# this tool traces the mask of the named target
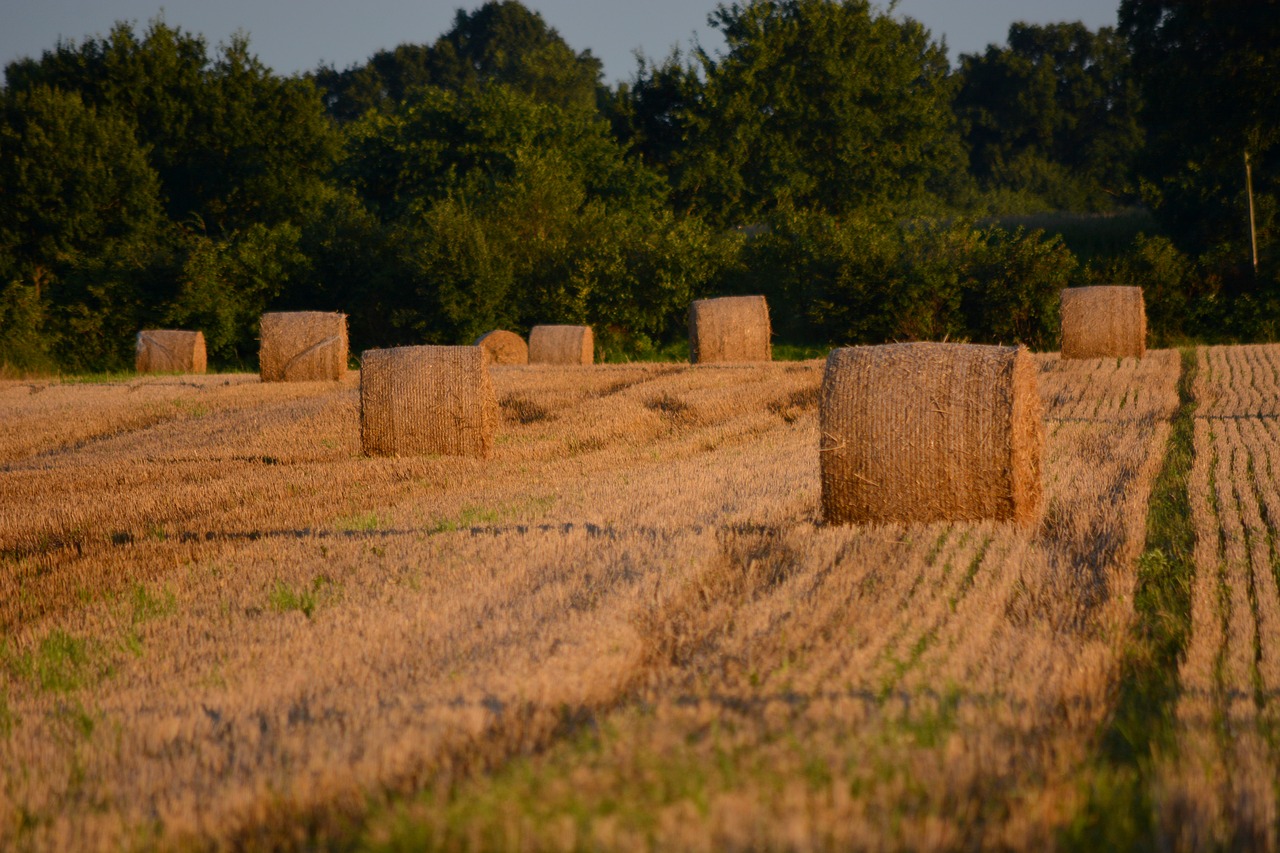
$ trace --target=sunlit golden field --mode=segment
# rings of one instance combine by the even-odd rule
[[[360,451],[357,373],[342,383],[261,384],[254,375],[159,377],[96,384],[3,381],[0,397],[0,848],[18,850],[317,846],[408,849],[937,849],[1066,846],[1082,819],[1138,617],[1134,602],[1152,484],[1165,460],[1184,362],[1171,350],[1138,360],[1038,361],[1046,421],[1045,520],[1034,528],[994,523],[832,528],[820,523],[817,403],[823,363],[493,368],[502,417],[492,459],[364,457]],[[1195,462],[1188,482],[1196,541],[1190,636],[1169,713],[1178,736],[1143,772],[1156,833],[1165,846],[1276,845],[1280,755],[1280,609],[1275,532],[1280,523],[1280,347],[1201,349],[1193,390]]]

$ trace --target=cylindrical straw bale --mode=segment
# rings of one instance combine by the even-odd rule
[[[523,338],[516,333],[504,330],[494,330],[483,335],[476,341],[476,345],[482,347],[488,352],[491,363],[501,365],[527,364],[529,360],[529,348]]]
[[[364,351],[361,369],[361,433],[364,452],[369,455],[457,455],[485,458],[490,455],[498,420],[498,404],[488,369],[489,361],[486,349],[474,346],[414,346]]]
[[[530,332],[528,344],[528,360],[532,364],[575,365],[589,365],[593,363],[594,355],[594,344],[592,327],[586,326],[549,325],[534,326]]]
[[[1036,364],[1026,348],[934,343],[908,343],[834,349],[827,359],[821,392],[820,413],[821,444],[820,457],[823,514],[827,523],[898,523],[993,519],[1032,524],[1040,518],[1042,502],[1041,463],[1044,439]]]
[[[771,344],[771,328],[767,302],[764,296],[737,296],[693,301],[690,307],[688,318],[691,362],[696,363],[770,361],[772,357]]]
[[[1140,287],[1118,286],[1094,286],[1062,290],[1060,307],[1061,323],[1061,354],[1063,358],[1144,357],[1146,347],[1146,319],[1143,293]]]
[[[321,312],[283,312],[262,314],[260,324],[260,373],[262,381],[286,381],[341,380],[346,374],[348,353],[347,318],[343,313]]]
[[[165,330],[142,330],[137,333],[135,366],[138,373],[173,373],[204,374],[207,368],[207,357],[204,337],[201,331]]]

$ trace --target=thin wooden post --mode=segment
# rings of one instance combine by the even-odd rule
[[[1246,171],[1246,180],[1248,201],[1253,270],[1256,278],[1258,270],[1258,257],[1254,205],[1252,188],[1251,165],[1248,152],[1245,149],[1244,156]]]

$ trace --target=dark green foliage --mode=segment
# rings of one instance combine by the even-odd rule
[[[254,225],[223,240],[215,240],[197,232],[184,235],[181,248],[180,288],[167,312],[166,321],[176,327],[203,330],[210,359],[240,365],[251,364],[257,350],[256,338],[260,316],[308,261],[298,250],[301,231],[290,223],[271,227]]]
[[[1020,198],[1019,204],[1057,210],[1105,210],[1134,195],[1136,188],[1131,172],[1133,159],[1142,141],[1136,87],[1128,74],[1128,54],[1123,40],[1109,27],[1093,32],[1080,23],[1037,25],[1015,22],[1009,29],[1007,47],[989,46],[983,55],[962,55],[955,111],[965,128],[972,173],[988,192],[995,192],[1009,213],[1008,202]]]
[[[1120,26],[1133,51],[1133,68],[1144,98],[1142,117],[1149,135],[1139,163],[1147,197],[1168,232],[1183,250],[1199,253],[1224,243],[1235,248],[1235,257],[1248,263],[1249,243],[1244,157],[1247,150],[1252,158],[1260,243],[1271,248],[1277,237],[1277,181],[1280,177],[1280,81],[1280,2],[1273,0],[1224,4],[1210,0],[1122,0],[1119,11]],[[1268,281],[1275,284],[1275,251],[1267,249]]]
[[[457,10],[453,27],[430,45],[403,44],[392,50],[378,51],[363,67],[358,65],[341,72],[324,66],[311,76],[324,93],[324,102],[331,115],[343,122],[354,120],[374,109],[392,107],[411,99],[418,87],[433,86],[456,92],[474,91],[495,83],[511,87],[543,103],[587,109],[594,108],[602,65],[589,51],[575,52],[538,13],[513,0],[490,0],[472,12]]]
[[[726,278],[726,289],[741,293],[763,292],[768,297],[776,333],[784,339],[822,341],[835,344],[876,343],[885,341],[958,339],[996,343],[1022,343],[1037,349],[1050,349],[1057,341],[1057,296],[1078,274],[1075,258],[1056,237],[967,224],[920,221],[906,225],[891,220],[862,217],[836,218],[817,213],[788,210],[775,215],[743,245],[739,268]]]
[[[718,222],[741,226],[758,220],[785,199],[798,208],[815,208],[839,215],[877,205],[904,209],[930,205],[933,196],[950,194],[963,170],[963,150],[951,106],[952,89],[945,52],[918,22],[873,11],[865,0],[753,0],[746,3],[719,4],[708,20],[726,37],[726,52],[717,58],[698,53],[707,85],[686,120],[690,144],[680,158],[679,198],[684,206]]]
[[[316,184],[327,173],[338,150],[338,137],[325,119],[316,89],[306,80],[277,78],[249,51],[247,39],[237,36],[213,58],[208,55],[204,38],[170,27],[157,18],[140,38],[129,23],[118,23],[105,38],[87,38],[83,43],[61,42],[38,60],[27,59],[10,64],[5,71],[10,93],[33,92],[45,86],[79,94],[86,104],[130,122],[158,176],[168,216],[178,222],[195,216],[215,236],[256,222],[275,223],[305,209]]]

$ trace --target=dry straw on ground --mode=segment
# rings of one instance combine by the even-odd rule
[[[820,408],[822,504],[827,523],[863,523],[952,521],[992,519],[1034,523],[1040,515],[1042,500],[1041,461],[1044,438],[1035,362],[1026,348],[933,343],[910,343],[835,349],[829,356],[824,374]]]
[[[1061,349],[1063,358],[1144,357],[1146,348],[1146,320],[1143,293],[1140,287],[1110,286],[1068,288],[1061,293]]]
[[[691,362],[696,363],[768,361],[772,359],[771,344],[771,328],[767,303],[764,296],[740,296],[698,300],[691,304],[688,317]]]
[[[201,331],[165,330],[143,330],[137,333],[135,370],[139,373],[177,373],[202,374],[206,372],[207,362],[205,340]]]
[[[488,352],[491,363],[499,365],[516,365],[527,364],[529,360],[529,348],[523,338],[516,333],[504,330],[495,330],[482,335],[476,342],[476,346],[482,347]]]
[[[282,381],[341,380],[346,374],[348,353],[347,321],[345,314],[328,312],[263,313],[260,323],[260,374],[263,381]]]
[[[367,351],[363,354],[361,372],[361,433],[364,452],[370,455],[457,455],[487,458],[491,452],[498,419],[498,404],[488,370],[488,356],[485,348],[473,346],[414,346]]]
[[[543,325],[533,327],[530,332],[528,345],[529,349],[528,358],[530,364],[577,365],[589,365],[593,363],[594,353],[593,331],[590,326]]]

